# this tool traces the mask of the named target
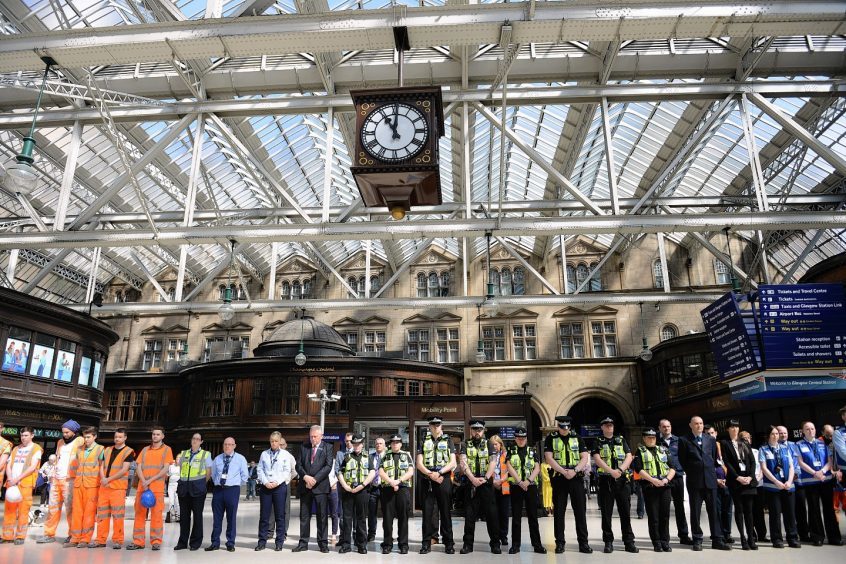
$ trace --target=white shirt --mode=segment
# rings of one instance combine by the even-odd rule
[[[58,479],[66,479],[68,476],[69,467],[76,449],[79,437],[69,443],[59,447],[57,451],[58,459],[56,465],[55,477]]]
[[[274,482],[279,484],[283,483],[290,484],[295,464],[295,460],[293,456],[284,449],[276,450],[268,449],[261,454],[257,469],[258,482],[265,484]]]
[[[763,471],[760,464],[756,464],[755,469],[755,476],[757,481],[758,487],[763,487]],[[754,458],[757,462],[759,459],[759,450],[754,448],[752,450]]]
[[[27,457],[35,446],[32,442],[28,447],[25,448],[20,446],[17,449],[13,463],[10,478],[18,478],[26,469],[25,465]]]

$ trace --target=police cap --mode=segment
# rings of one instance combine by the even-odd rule
[[[485,423],[483,420],[477,419],[473,419],[471,420],[470,421],[470,428],[473,429],[484,429],[485,427]]]
[[[735,419],[730,419],[727,424],[727,428],[734,427],[740,427],[740,423],[739,420]]]
[[[360,444],[364,441],[364,437],[362,435],[358,434],[354,434],[351,439],[352,444]]]
[[[523,437],[523,438],[527,437],[527,429],[524,427],[517,427],[515,430],[515,434],[514,432],[515,437]]]
[[[428,423],[431,425],[441,425],[442,423],[442,418],[436,415],[428,418]]]
[[[557,422],[558,427],[567,428],[572,427],[572,417],[565,415],[557,416],[555,418]]]
[[[610,424],[614,425],[614,419],[610,416],[606,416],[600,421],[600,425]]]
[[[394,442],[398,442],[402,443],[403,441],[402,437],[398,434],[395,434],[391,437],[389,442],[393,443]]]
[[[657,434],[654,428],[648,427],[650,428],[645,428],[642,432],[642,436],[645,437],[657,437]]]

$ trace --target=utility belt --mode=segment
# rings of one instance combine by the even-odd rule
[[[550,468],[549,473],[550,478],[557,478],[568,479],[562,474]],[[586,473],[581,470],[577,472],[575,477],[579,478],[583,478]],[[574,470],[576,466],[562,466],[563,469],[570,470]]]
[[[628,481],[632,479],[632,473],[631,469],[626,471],[621,471],[622,473],[621,477],[616,479],[609,473],[598,473],[599,479],[605,479],[615,481]]]

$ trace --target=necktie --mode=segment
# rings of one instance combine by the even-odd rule
[[[379,467],[381,460],[381,456],[377,453],[375,453],[373,459],[374,463],[372,467],[375,469]],[[374,480],[372,482],[373,485],[378,486],[380,483],[380,479],[379,474],[380,473],[376,472]]]
[[[224,464],[222,474],[222,476],[227,476],[222,478],[221,483],[222,486],[225,486],[227,482],[229,466],[231,458],[231,455],[224,455]]]
[[[312,449],[311,455],[310,462],[313,463],[315,458],[317,448],[315,445]]]

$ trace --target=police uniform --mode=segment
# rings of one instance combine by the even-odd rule
[[[366,521],[367,510],[369,499],[369,485],[376,473],[370,468],[369,455],[361,451],[355,453],[355,445],[360,445],[364,438],[360,435],[354,435],[351,440],[354,446],[353,451],[346,454],[340,467],[339,479],[352,489],[363,486],[361,490],[353,493],[344,488],[341,492],[343,516],[339,553],[351,552],[351,539],[353,526],[355,520],[355,544],[360,554],[367,554],[366,539],[367,534]]]
[[[520,551],[521,539],[521,522],[524,504],[529,524],[530,539],[535,553],[543,554],[547,552],[541,542],[538,521],[538,492],[537,479],[541,462],[537,450],[529,445],[520,446],[516,444],[509,447],[507,453],[507,466],[511,485],[510,492],[512,512],[512,544],[508,554],[515,554]],[[515,431],[515,438],[527,438],[526,428],[518,427]],[[525,481],[529,482],[527,489],[523,489],[519,484]]]
[[[572,470],[578,468],[579,470],[574,478],[568,479],[562,474],[552,469],[551,464],[549,473],[553,495],[553,510],[556,553],[563,553],[565,545],[565,517],[569,499],[575,519],[577,537],[580,553],[591,553],[592,549],[588,544],[588,534],[586,514],[586,493],[584,479],[585,470],[590,467],[588,461],[587,466],[581,464],[582,453],[589,452],[583,440],[571,432],[564,436],[560,431],[549,434],[544,442],[544,454],[549,453],[552,460],[565,469]],[[572,419],[568,416],[557,416],[556,419],[559,429],[563,431],[571,429]]]
[[[383,540],[381,544],[382,554],[389,554],[393,547],[393,519],[397,519],[398,543],[401,554],[408,554],[408,514],[411,503],[411,479],[401,480],[403,476],[413,469],[414,465],[412,456],[409,452],[401,450],[402,439],[398,434],[390,438],[391,448],[397,442],[401,449],[395,452],[392,448],[382,456],[380,467],[381,500],[383,512]],[[388,480],[400,480],[398,486],[392,486]]]
[[[602,519],[603,540],[605,544],[604,553],[613,553],[613,543],[612,518],[615,501],[617,506],[622,532],[622,536],[626,551],[634,553],[639,552],[634,543],[634,534],[631,526],[630,511],[631,488],[629,483],[630,471],[627,466],[622,471],[622,475],[616,479],[604,468],[597,461],[598,483],[598,498]],[[619,435],[614,435],[609,438],[603,435],[598,438],[592,453],[595,461],[600,459],[611,469],[618,470],[625,465],[626,460],[631,458],[631,451],[625,439]],[[612,417],[606,417],[600,421],[600,425],[614,424]]]
[[[210,452],[200,449],[196,452],[187,449],[179,454],[180,476],[177,491],[180,509],[180,534],[176,545],[183,548],[187,546],[191,549],[196,550],[200,547],[203,539],[203,511],[207,493],[207,478],[211,469],[212,461]]]
[[[659,480],[661,485],[655,484],[648,479],[642,477],[640,483],[644,494],[650,539],[653,544],[655,552],[671,552],[669,527],[670,509],[672,498],[671,482],[675,472],[671,453],[666,446],[657,443],[653,446],[649,447],[642,443],[638,448],[631,466],[635,472],[644,472],[651,478]],[[643,438],[652,437],[657,438],[657,433],[653,428],[644,429]]]
[[[451,488],[450,471],[454,464],[454,448],[451,438],[443,432],[437,439],[429,430],[418,446],[417,458],[419,470],[421,465],[427,472],[421,474],[421,483],[423,490],[423,539],[420,554],[425,554],[431,551],[431,542],[436,533],[434,522],[435,504],[440,516],[440,525],[446,554],[454,554],[454,542],[450,510],[451,500]],[[440,426],[442,421],[438,416],[429,417],[429,426]],[[431,478],[430,473],[440,473],[443,481],[439,484]]]
[[[468,471],[474,478],[482,478],[485,482],[475,488],[469,481],[466,488],[465,515],[465,524],[461,554],[466,554],[473,551],[476,521],[481,511],[484,515],[488,533],[491,552],[497,554],[501,553],[499,523],[492,481],[493,468],[487,438],[483,435],[480,439],[470,438],[462,445],[460,454],[462,458],[462,463],[466,466],[465,475]],[[476,430],[484,430],[485,422],[481,420],[470,420],[470,428]]]

